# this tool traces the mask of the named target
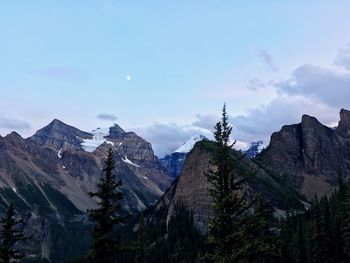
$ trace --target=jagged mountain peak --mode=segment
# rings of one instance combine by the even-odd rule
[[[262,151],[263,147],[263,141],[261,140],[257,140],[259,141],[255,141],[251,142],[250,147],[245,151],[244,152],[245,156],[250,159],[255,157],[256,156]]]
[[[124,131],[117,123],[114,123],[110,128],[110,133],[112,132],[121,133],[125,133],[125,129]]]
[[[58,150],[64,147],[67,148],[82,149],[80,144],[84,139],[91,138],[92,134],[82,131],[61,121],[57,119],[55,119],[46,126],[38,130],[34,135],[29,138],[30,139],[41,145],[46,145],[50,147],[56,148]]]
[[[167,171],[168,175],[172,178],[177,178],[180,174],[182,170],[188,154],[195,146],[197,142],[204,140],[208,140],[205,136],[201,135],[195,135],[191,137],[186,141],[186,142],[171,154],[169,155],[164,156],[160,161],[164,167]]]
[[[2,143],[3,143],[10,147],[17,147],[22,148],[24,143],[25,139],[22,138],[18,133],[13,131],[9,135],[8,133],[5,137],[1,137],[1,139]]]
[[[72,126],[67,124],[60,120],[55,118],[54,120],[53,120],[47,125],[37,131],[36,134],[42,132],[42,131],[49,132],[54,132],[59,130],[59,131],[63,132],[71,130],[80,130]]]
[[[191,151],[196,143],[203,140],[207,140],[207,138],[203,135],[195,135],[191,137],[184,143],[184,144],[174,151],[174,153],[187,153]]]
[[[319,123],[319,122],[315,117],[305,114],[304,115],[303,113],[301,122],[304,123]]]
[[[329,193],[333,190],[337,183],[337,175],[340,167],[345,178],[350,178],[350,170],[348,165],[350,158],[350,153],[349,149],[350,143],[350,111],[345,109],[341,109],[340,114],[340,119],[338,127],[334,129],[322,124],[315,118],[308,115],[303,115],[301,123],[285,126],[278,132],[275,132],[271,137],[270,143],[266,150],[258,157],[262,165],[267,166],[277,174],[288,175],[288,179],[300,192],[308,197],[316,195],[321,196]]]
[[[340,114],[340,120],[338,124],[337,130],[340,132],[343,132],[349,134],[350,132],[350,111],[345,109],[341,109]]]
[[[340,116],[341,120],[343,116],[344,117],[350,118],[350,110],[349,110],[342,108],[340,111]]]
[[[12,132],[6,135],[5,138],[12,139],[23,139],[21,136],[21,135],[14,131],[12,131]]]
[[[62,121],[58,119],[54,118],[56,119],[53,119],[49,125],[51,124],[52,125],[68,125],[66,124]]]

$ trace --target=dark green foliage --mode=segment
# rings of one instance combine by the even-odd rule
[[[307,199],[296,191],[297,190],[293,189],[286,178],[278,175],[270,171],[264,171],[268,172],[268,176],[264,177],[260,176],[254,176],[250,182],[253,188],[257,188],[257,191],[260,192],[275,204],[281,209],[286,210],[292,209],[303,210],[305,209],[303,204],[300,200],[307,201]]]
[[[84,254],[89,250],[89,246],[91,241],[90,235],[90,225],[83,224],[78,221],[76,222],[68,222],[63,225],[56,223],[52,223],[50,226],[52,239],[51,256],[52,262],[65,262],[69,259],[75,258]]]
[[[281,223],[279,239],[279,253],[280,257],[285,261],[282,261],[286,263],[290,263],[294,262],[295,255],[294,250],[295,245],[293,243],[293,239],[292,241],[291,236],[292,238],[294,233],[292,227],[292,221],[290,218],[290,214],[288,213],[285,221],[284,219]]]
[[[298,221],[297,227],[295,247],[296,258],[296,262],[299,263],[307,263],[307,251],[305,239],[304,226],[299,222]]]
[[[216,124],[214,128],[215,146],[213,150],[212,165],[216,168],[207,172],[207,178],[211,185],[209,192],[212,198],[213,202],[212,208],[214,213],[214,217],[210,223],[208,242],[208,251],[205,256],[206,262],[268,262],[272,260],[275,250],[273,234],[269,225],[270,214],[262,200],[260,195],[252,196],[248,197],[247,187],[247,183],[252,175],[243,172],[238,164],[239,159],[234,157],[232,153],[232,144],[230,144],[230,136],[232,129],[228,122],[228,115],[224,104],[221,121]]]
[[[22,197],[31,205],[32,209],[32,210],[37,211],[40,215],[44,215],[44,216],[50,213],[53,213],[54,211],[50,206],[50,205],[46,198],[37,186],[33,184],[33,185],[30,184],[26,185],[18,184],[17,186],[17,190]]]
[[[281,227],[279,247],[280,255],[283,262],[300,263],[345,263],[350,262],[348,237],[350,236],[349,220],[350,206],[349,202],[350,198],[350,186],[340,178],[338,190],[329,197],[323,197],[319,200],[316,198],[312,201],[311,206],[306,213],[286,217],[285,219],[281,220]]]
[[[160,226],[167,223],[163,221],[158,221],[156,225],[155,222],[148,226],[149,231],[146,236],[151,238],[147,238],[149,246],[149,254],[147,263],[176,263],[180,262],[193,263],[198,262],[199,254],[202,250],[203,240],[194,226],[193,214],[180,204],[177,204],[174,209],[174,213],[166,228],[161,227],[162,231],[153,232],[158,229],[157,225]]]
[[[53,205],[57,208],[59,213],[64,216],[69,217],[76,215],[82,214],[82,212],[76,208],[73,204],[65,195],[58,191],[54,189],[50,186],[50,185],[46,184],[42,186],[42,188],[46,195]]]
[[[24,258],[24,259],[20,261],[23,263],[52,263],[49,260],[40,258],[41,257],[26,257],[28,258]]]
[[[0,190],[1,195],[3,196],[5,200],[9,200],[16,208],[16,211],[21,212],[26,211],[31,208],[11,189],[9,188],[4,188]],[[8,207],[8,204],[4,202],[1,202],[2,207],[0,208],[4,209],[3,212],[5,213]]]
[[[20,224],[22,223],[22,219],[16,219],[15,215],[16,215],[13,204],[11,204],[8,209],[5,217],[0,219],[1,230],[0,233],[0,257],[3,263],[7,263],[17,261],[23,258],[24,256],[22,252],[16,249],[15,250],[15,245],[20,241],[24,241],[28,239],[24,234],[19,228]]]
[[[88,262],[99,263],[106,263],[115,262],[116,255],[120,253],[122,249],[120,237],[115,234],[115,228],[123,222],[125,218],[119,215],[121,208],[120,202],[123,197],[120,188],[122,184],[120,180],[116,180],[113,174],[115,163],[113,159],[113,153],[112,149],[109,149],[107,158],[104,169],[105,175],[100,180],[97,186],[98,190],[94,193],[90,193],[91,197],[96,197],[100,200],[98,203],[99,207],[88,211],[89,216],[94,223],[92,234],[92,246],[88,258]]]
[[[146,233],[145,232],[145,226],[144,217],[143,213],[141,213],[139,222],[138,237],[136,247],[136,252],[135,263],[145,263],[147,259],[148,254],[147,250],[148,250],[145,238]]]

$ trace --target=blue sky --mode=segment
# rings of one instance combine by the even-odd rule
[[[237,138],[241,147],[253,140],[262,139],[267,142],[271,132],[279,129],[281,125],[299,121],[303,113],[314,115],[327,124],[333,125],[338,119],[338,112],[341,107],[349,108],[350,62],[350,29],[350,1],[293,1],[113,1],[54,1],[47,0],[27,1],[5,0],[0,2],[0,134],[4,135],[13,129],[27,137],[56,117],[85,131],[116,122],[127,130],[133,130],[152,142],[159,155],[172,151],[189,136],[198,133],[208,134],[220,111],[222,104],[226,102],[235,128],[233,137]]]

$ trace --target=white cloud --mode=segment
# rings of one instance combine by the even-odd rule
[[[192,124],[193,126],[209,130],[212,130],[215,124],[220,120],[220,116],[212,114],[198,114],[196,115],[196,119]]]
[[[0,117],[0,133],[4,135],[13,131],[19,132],[23,131],[27,131],[30,130],[31,127],[29,123],[25,121],[14,118],[12,118]]]
[[[160,123],[155,123],[147,127],[135,128],[131,129],[143,138],[151,143],[156,154],[161,157],[167,154],[171,153],[184,143],[187,139],[194,135],[202,134],[210,138],[210,131],[196,127],[191,126],[187,125],[180,125],[173,123],[162,124]]]
[[[231,117],[231,122],[234,124],[233,137],[241,141],[248,143],[257,140],[263,140],[266,145],[269,141],[270,137],[273,132],[280,130],[283,125],[299,123],[303,114],[307,114],[316,117],[325,124],[332,124],[337,117],[338,110],[330,107],[321,103],[318,103],[302,96],[280,96],[267,105],[248,110],[247,114]]]
[[[287,80],[276,84],[276,87],[281,94],[303,96],[332,107],[340,108],[344,107],[347,108],[350,104],[349,100],[350,92],[350,73],[339,70],[335,68],[328,68],[307,64],[299,67],[293,72],[291,77]]]
[[[104,113],[100,113],[102,114],[97,115],[97,118],[101,120],[110,121],[114,121],[118,120],[118,117],[113,114]]]

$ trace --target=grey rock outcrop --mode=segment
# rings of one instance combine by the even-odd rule
[[[311,198],[315,195],[321,196],[329,193],[336,187],[338,173],[341,172],[345,177],[350,178],[350,111],[343,109],[340,112],[340,120],[337,128],[333,129],[321,124],[316,118],[303,114],[301,123],[283,126],[279,132],[272,134],[270,144],[255,160],[268,169],[288,179],[292,185],[302,193]]]

